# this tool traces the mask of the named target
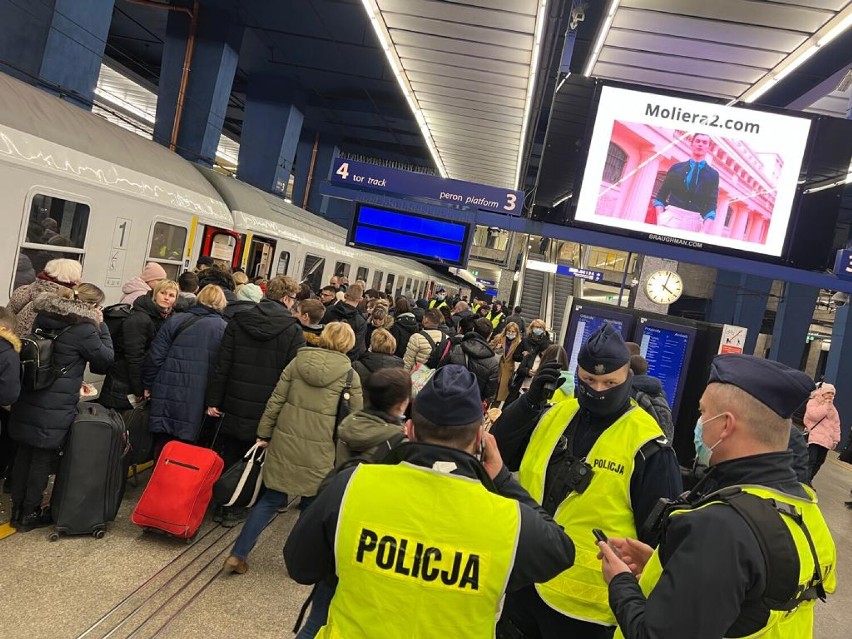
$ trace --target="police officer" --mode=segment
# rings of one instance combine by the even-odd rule
[[[334,573],[339,579],[326,624],[318,637],[493,637],[504,592],[550,579],[573,564],[573,542],[512,477],[503,464],[493,436],[482,432],[483,410],[476,377],[462,366],[448,365],[438,369],[418,395],[405,431],[411,443],[401,445],[381,464],[366,464],[342,470],[301,516],[285,544],[284,555],[290,576],[301,584],[315,583]]]
[[[492,326],[495,332],[499,332],[500,325],[505,317],[502,302],[496,301],[492,305],[487,317],[492,324]]]
[[[435,298],[430,301],[428,309],[436,309],[440,310],[443,306],[449,308],[449,304],[446,300],[446,290],[442,287],[436,290]]]
[[[657,552],[635,540],[611,539],[610,545],[600,544],[605,578],[609,584],[610,603],[619,623],[618,637],[689,637],[693,639],[757,636],[767,639],[812,638],[815,600],[835,590],[836,550],[812,490],[797,481],[787,448],[791,415],[815,387],[808,375],[773,361],[742,355],[722,355],[715,358],[707,387],[700,401],[701,416],[695,430],[697,456],[710,465],[709,472],[693,490],[661,513],[662,537]],[[642,573],[639,582],[630,572]]]
[[[606,529],[613,536],[636,537],[659,498],[674,498],[683,491],[676,457],[655,420],[631,400],[630,354],[619,332],[608,323],[591,335],[578,354],[576,395],[556,404],[541,415],[541,406],[547,397],[543,387],[561,385],[559,363],[542,364],[527,393],[508,406],[492,430],[509,469],[520,469],[520,482],[565,529],[574,542],[577,554],[574,566],[551,580],[508,596],[498,637],[522,636],[567,639],[596,639],[610,636],[616,623],[607,601],[607,587],[601,576],[592,528]]]

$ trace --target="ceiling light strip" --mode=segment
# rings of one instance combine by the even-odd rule
[[[620,0],[611,0],[607,11],[605,19],[600,29],[591,54],[587,62],[583,75],[587,77],[591,76],[612,24],[616,12],[620,4]]]
[[[517,189],[522,189],[521,178],[521,172],[524,158],[525,142],[530,122],[530,113],[532,105],[537,73],[540,61],[542,37],[547,9],[547,0],[540,0],[536,20],[530,69],[520,138],[520,150],[518,156],[515,177],[515,184]]]
[[[418,102],[389,33],[376,0],[361,0],[364,6],[371,23],[405,98],[415,118],[441,177],[448,177],[446,167],[439,153],[422,110]]]
[[[850,5],[827,23],[800,46],[786,57],[749,89],[732,102],[740,101],[751,104],[775,86],[782,80],[816,54],[820,48],[825,46],[843,33],[852,26],[852,5]]]

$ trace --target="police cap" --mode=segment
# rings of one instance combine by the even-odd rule
[[[609,322],[605,322],[598,330],[591,334],[578,353],[578,363],[585,371],[597,375],[602,375],[614,372],[628,364],[630,360],[630,353],[619,331],[612,326]]]
[[[483,407],[477,377],[463,366],[450,364],[438,369],[417,395],[414,406],[417,413],[434,424],[440,426],[465,426],[483,418]]]
[[[795,410],[807,400],[810,394],[815,388],[814,382],[807,374],[778,362],[753,356],[734,354],[717,355],[712,362],[708,384],[716,383],[731,384],[741,389],[765,405],[784,419],[790,418]]]

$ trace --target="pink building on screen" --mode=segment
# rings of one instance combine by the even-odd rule
[[[598,215],[656,224],[656,212],[651,203],[668,170],[673,164],[690,159],[689,131],[656,128],[645,124],[615,121],[609,147],[596,211]],[[775,203],[777,181],[784,162],[777,153],[759,153],[742,140],[712,136],[711,149],[706,161],[720,174],[720,180],[715,222],[706,232],[717,236],[758,243],[765,243]]]

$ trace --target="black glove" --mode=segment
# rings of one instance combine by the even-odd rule
[[[550,389],[545,389],[545,385],[555,387],[562,371],[561,364],[557,361],[551,361],[541,366],[532,380],[526,396],[531,405],[538,406],[549,400],[553,393]]]

